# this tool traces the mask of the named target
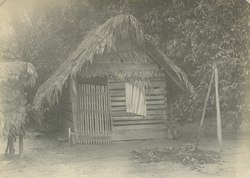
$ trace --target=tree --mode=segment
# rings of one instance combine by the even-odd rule
[[[90,29],[94,27],[97,22],[93,19],[97,16],[92,14],[92,10],[88,7],[84,1],[76,0],[69,0],[62,3],[55,3],[57,2],[47,4],[39,1],[30,2],[29,7],[25,4],[20,7],[13,7],[9,9],[12,16],[10,25],[14,30],[14,34],[10,37],[8,45],[9,47],[4,52],[3,58],[7,60],[17,60],[30,62],[34,64],[37,69],[39,77],[38,84],[40,84],[46,80],[53,72],[69,55],[73,51]]]
[[[172,102],[169,112],[174,114],[173,118],[179,117],[181,119],[189,118],[193,120],[200,118],[202,106],[204,101],[209,82],[209,78],[214,62],[218,65],[220,82],[219,83],[221,106],[225,125],[233,125],[236,130],[242,119],[242,113],[249,108],[243,100],[247,93],[248,80],[247,79],[249,71],[249,63],[247,46],[248,34],[247,17],[249,13],[249,5],[244,0],[194,0],[190,1],[178,0],[171,0],[167,1],[161,0],[127,0],[114,2],[110,0],[105,1],[105,6],[98,0],[94,0],[93,7],[97,9],[101,7],[107,7],[103,11],[107,17],[122,13],[131,13],[142,22],[146,31],[151,37],[155,44],[163,50],[167,56],[183,69],[188,74],[189,78],[196,88],[196,95],[189,97],[179,94],[179,98]],[[214,113],[214,93],[209,99],[209,115]]]
[[[25,89],[31,86],[34,86],[37,76],[36,72],[33,65],[29,63],[7,62],[1,62],[0,65],[1,72],[0,73],[0,107],[0,138],[8,139],[8,142],[6,150],[6,154],[14,154],[14,141],[16,140],[16,136],[19,136],[19,141],[20,147],[19,152],[22,157],[22,150],[23,146],[22,139],[23,138],[25,129],[24,128],[25,120],[27,112],[26,113],[27,106],[26,108],[27,101],[25,91]]]

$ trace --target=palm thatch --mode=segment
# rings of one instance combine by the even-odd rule
[[[100,76],[113,77],[123,79],[134,79],[142,81],[159,75],[159,68],[161,68],[181,89],[193,92],[193,87],[189,82],[184,72],[170,61],[167,57],[148,40],[143,32],[141,24],[131,15],[120,15],[110,19],[89,34],[81,43],[78,47],[59,68],[38,90],[34,99],[35,107],[39,108],[44,105],[46,101],[50,104],[54,104],[54,102],[58,100],[58,94],[62,92],[62,88],[66,84],[68,79],[73,79],[79,74],[87,78]],[[131,66],[138,66],[134,71]]]
[[[24,88],[30,86],[34,86],[37,76],[36,71],[34,67],[31,63],[21,62],[0,62],[0,137],[5,139],[9,135],[15,136],[22,132],[26,114],[26,110],[25,107],[26,101],[24,92]]]
[[[26,62],[0,62],[0,82],[7,82],[15,80],[18,81],[23,80],[20,78],[24,77],[25,78],[24,81],[26,82],[22,83],[26,86],[34,86],[36,81],[37,75],[37,73],[34,66],[30,63]]]

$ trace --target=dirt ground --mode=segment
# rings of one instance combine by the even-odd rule
[[[160,147],[160,148],[191,143],[195,141],[195,132],[197,128],[189,129],[182,129],[181,135],[179,140],[167,140],[169,139],[120,142],[104,145],[77,145],[71,146],[66,142],[62,142],[58,141],[57,136],[49,134],[44,134],[37,138],[37,133],[32,130],[28,131],[25,138],[25,155],[23,159],[7,159],[1,154],[0,159],[0,178],[62,178],[66,177],[75,178],[95,178],[99,177],[106,178],[148,178],[153,177],[157,178],[168,177],[182,178],[186,177],[193,178],[215,178],[219,177],[232,178],[250,178],[250,134],[249,130],[244,129],[245,131],[238,135],[225,135],[223,142],[222,163],[204,165],[195,171],[190,168],[173,162],[139,163],[130,159],[130,152],[139,149]],[[217,151],[218,149],[215,130],[209,135],[203,132],[200,148]],[[2,142],[0,152],[4,153],[4,145]],[[19,145],[15,143],[16,149]]]

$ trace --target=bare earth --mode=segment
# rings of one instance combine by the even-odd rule
[[[164,139],[160,140],[152,140],[138,141],[122,142],[105,145],[77,145],[71,146],[66,142],[59,142],[55,136],[43,135],[39,138],[35,137],[34,131],[29,131],[26,136],[25,141],[25,155],[23,159],[7,159],[1,154],[0,163],[0,178],[62,178],[66,177],[75,178],[95,178],[99,177],[106,178],[141,178],[139,177],[148,178],[153,177],[157,178],[168,177],[182,178],[186,177],[191,178],[215,178],[219,177],[232,178],[250,178],[250,133],[248,132],[235,136],[226,136],[224,139],[222,157],[224,162],[215,164],[205,165],[197,170],[193,170],[189,167],[184,166],[179,164],[170,162],[144,163],[139,163],[130,159],[130,152],[139,149],[160,147],[158,148],[187,144],[195,141],[194,135],[187,133],[182,134],[181,140],[176,141]],[[215,135],[203,137],[199,148],[217,151],[217,143]],[[2,143],[1,145],[1,153],[5,152]],[[19,147],[16,142],[16,147]]]

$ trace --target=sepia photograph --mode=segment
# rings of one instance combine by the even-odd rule
[[[0,178],[166,178],[250,178],[250,0],[0,0]]]

